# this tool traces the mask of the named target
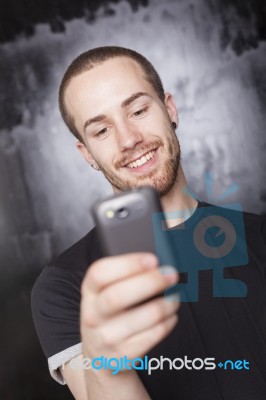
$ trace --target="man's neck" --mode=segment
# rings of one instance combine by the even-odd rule
[[[161,198],[161,202],[163,209],[166,214],[166,221],[168,228],[175,226],[183,222],[191,216],[194,212],[198,205],[198,201],[189,195],[187,188],[187,182],[181,166],[180,164],[178,171],[177,179],[172,189],[166,195]]]

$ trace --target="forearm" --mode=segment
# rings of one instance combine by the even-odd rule
[[[113,375],[110,370],[97,370],[91,369],[84,371],[85,377],[87,396],[87,400],[98,400],[99,398],[102,400],[136,400],[134,399],[143,400],[151,400],[151,399],[138,376],[136,371],[121,371],[117,374]]]

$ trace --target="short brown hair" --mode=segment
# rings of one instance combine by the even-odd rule
[[[69,113],[66,107],[64,99],[65,91],[72,78],[86,71],[91,69],[96,65],[98,65],[111,58],[119,57],[123,56],[128,57],[136,61],[142,68],[145,74],[146,79],[153,87],[161,101],[164,102],[164,89],[160,78],[157,72],[151,63],[143,56],[139,53],[133,50],[116,46],[105,46],[91,49],[81,54],[70,64],[65,73],[61,82],[59,92],[59,107],[63,120],[69,129],[77,139],[83,142],[82,138],[75,126],[73,117]]]

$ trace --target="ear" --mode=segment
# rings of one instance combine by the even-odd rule
[[[87,148],[82,142],[78,141],[76,144],[76,146],[78,150],[84,159],[94,168],[98,170],[100,169],[96,161],[88,150]]]
[[[175,122],[177,125],[178,126],[179,121],[177,108],[176,107],[173,96],[169,93],[165,93],[165,101],[164,101],[167,111],[172,122]]]

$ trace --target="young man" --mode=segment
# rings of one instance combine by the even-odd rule
[[[66,382],[76,399],[140,399],[169,399],[174,397],[183,400],[243,399],[262,400],[266,395],[266,360],[265,263],[266,257],[265,224],[262,218],[245,213],[245,226],[250,258],[247,267],[239,266],[233,274],[229,271],[226,277],[236,277],[248,284],[248,296],[244,298],[211,298],[210,291],[212,280],[211,270],[202,274],[200,302],[181,304],[178,321],[177,312],[180,306],[179,301],[167,301],[162,297],[153,297],[178,282],[177,271],[168,267],[163,274],[163,267],[158,268],[157,258],[151,254],[137,253],[114,257],[102,258],[95,229],[56,259],[52,264],[44,269],[33,290],[32,303],[36,327],[53,376],[62,382]],[[116,193],[142,185],[153,186],[159,193],[164,211],[191,210],[187,221],[193,229],[193,218],[197,211],[207,205],[198,202],[185,191],[186,181],[180,162],[180,147],[175,132],[178,122],[178,116],[172,95],[164,92],[161,80],[151,64],[141,55],[131,50],[118,47],[104,47],[94,49],[80,55],[68,68],[61,83],[59,98],[61,114],[68,127],[78,139],[77,148],[91,166],[102,172]],[[126,369],[114,375],[107,369],[84,368],[83,360],[100,357],[133,359],[147,355],[151,357],[177,359],[184,367],[169,369],[167,359],[163,370],[155,371],[150,375],[146,372]],[[210,357],[224,361],[229,358],[240,361],[236,370],[230,371],[212,367],[206,368],[189,360],[205,360]],[[168,228],[176,227],[183,220],[178,218],[170,222]]]

